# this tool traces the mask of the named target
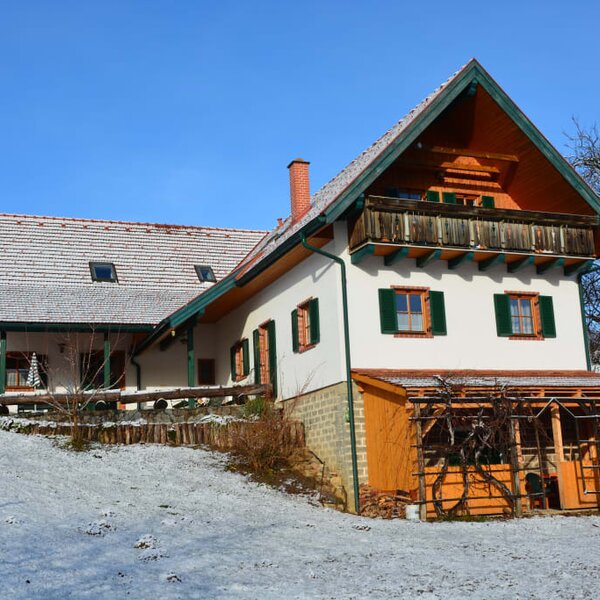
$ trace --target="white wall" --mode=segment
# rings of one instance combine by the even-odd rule
[[[355,266],[348,266],[352,364],[355,368],[419,369],[587,369],[577,281],[572,277],[567,279],[559,268],[538,276],[533,266],[514,274],[509,274],[505,265],[499,265],[481,273],[474,263],[463,264],[457,270],[449,270],[446,261],[431,263],[424,269],[417,268],[414,259],[402,259],[391,267],[386,267],[381,257],[370,256]],[[392,285],[425,287],[444,292],[447,327],[447,335],[430,338],[403,338],[381,333],[380,326],[378,290]],[[553,298],[557,337],[543,340],[514,340],[497,336],[493,295],[510,291],[538,292]]]
[[[239,383],[252,383],[254,379],[254,369],[252,331],[269,319],[274,319],[276,324],[278,387],[279,397],[288,398],[310,390],[321,388],[342,381],[345,377],[343,362],[342,316],[340,310],[340,267],[330,260],[318,255],[312,255],[280,278],[222,319],[217,325],[217,381],[231,384],[229,351],[232,345],[243,337],[250,340],[250,364],[251,372],[247,379]],[[319,298],[320,322],[320,343],[310,350],[295,355],[292,350],[291,311],[299,304],[310,297]],[[324,248],[332,252],[337,251],[335,241],[330,243]]]

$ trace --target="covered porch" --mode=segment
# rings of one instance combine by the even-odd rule
[[[600,503],[599,424],[600,376],[586,371],[539,372],[415,371],[385,371],[363,370],[354,372],[354,380],[363,394],[365,410],[366,448],[370,487],[385,491],[402,492],[419,505],[422,519],[501,514],[516,516],[535,510],[564,510],[599,509]]]

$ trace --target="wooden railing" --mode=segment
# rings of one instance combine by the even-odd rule
[[[366,243],[388,243],[402,245],[417,245],[480,250],[590,257],[595,256],[594,230],[599,224],[597,217],[501,209],[488,209],[428,202],[378,197],[368,197],[364,209],[353,226],[350,237],[350,251],[356,249]]]

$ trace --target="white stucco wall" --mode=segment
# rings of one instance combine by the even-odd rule
[[[424,269],[417,268],[414,259],[403,259],[391,267],[386,267],[381,257],[370,256],[355,266],[348,265],[352,360],[353,368],[422,369],[587,369],[577,281],[574,277],[565,277],[560,268],[539,276],[532,266],[514,274],[508,273],[505,265],[498,265],[484,272],[479,271],[476,264],[468,263],[449,271],[446,260],[431,263]],[[380,332],[378,289],[393,285],[427,287],[444,293],[447,327],[447,335],[430,338],[402,338]],[[557,337],[543,340],[514,340],[497,336],[493,295],[506,291],[536,292],[553,297]]]
[[[340,280],[339,267],[323,257],[312,255],[280,278],[226,316],[217,325],[217,381],[231,384],[229,349],[239,339],[248,338],[250,342],[250,376],[244,381],[251,384],[254,380],[254,369],[252,331],[269,319],[274,319],[276,324],[278,387],[279,397],[287,398],[337,383],[345,378],[343,363],[342,317],[340,311]],[[310,297],[319,298],[320,322],[320,343],[306,352],[293,354],[292,347],[291,312],[297,305]],[[330,243],[324,248],[331,252],[336,252],[336,241]]]

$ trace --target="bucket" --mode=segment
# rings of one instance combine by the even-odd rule
[[[409,504],[405,506],[405,517],[407,520],[418,521],[420,520],[420,506],[416,504]]]

